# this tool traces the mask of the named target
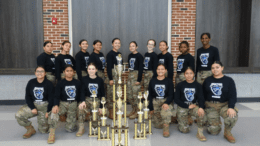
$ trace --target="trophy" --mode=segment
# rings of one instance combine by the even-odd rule
[[[151,117],[148,115],[149,111],[148,104],[149,106],[148,96],[149,92],[147,90],[144,94],[144,100],[145,98],[144,104],[145,108],[143,109],[144,113],[144,119],[145,121],[148,125],[148,129],[147,134],[152,134],[152,128]]]
[[[110,132],[110,125],[107,125],[106,123],[107,117],[105,117],[106,111],[104,104],[106,103],[105,97],[102,97],[101,102],[101,103],[103,106],[102,110],[102,114],[101,121],[98,122],[98,140],[110,140],[109,134]],[[101,130],[103,126],[104,127],[106,128],[106,131],[103,131]]]
[[[138,114],[138,120],[134,120],[136,121],[134,122],[135,128],[134,139],[144,139],[148,138],[146,136],[146,124],[144,120],[143,119],[144,112],[142,110],[143,105],[141,100],[142,98],[142,94],[143,93],[139,92],[138,99],[141,101],[138,104],[138,108],[141,110],[137,112]],[[140,125],[140,130],[138,129],[138,125]]]
[[[118,81],[117,88],[117,92],[115,92],[115,83],[113,86],[113,120],[111,129],[112,133],[112,146],[114,146],[116,145],[115,140],[115,136],[117,133],[118,137],[117,142],[117,146],[122,146],[122,134],[124,134],[124,146],[127,146],[128,144],[128,124],[126,118],[126,85],[124,82],[124,101],[122,101],[122,88],[121,86],[122,82],[121,77],[123,69],[121,53],[117,57],[118,64],[119,65],[115,66],[115,71],[119,78]],[[124,116],[124,126],[122,123],[122,114],[125,113]],[[122,110],[123,102],[124,104],[124,113]],[[117,100],[115,100],[115,96],[117,95]],[[115,107],[117,104],[117,112]],[[117,121],[116,118],[116,114],[117,116]]]
[[[93,104],[92,117],[89,122],[89,137],[97,137],[98,135],[96,134],[97,128],[96,126],[95,129],[92,125],[92,123],[97,121],[97,111],[98,113],[97,106],[98,104],[96,100],[95,99],[97,96],[95,91],[94,90],[91,96],[92,98],[93,96]],[[92,132],[93,130],[93,134]]]

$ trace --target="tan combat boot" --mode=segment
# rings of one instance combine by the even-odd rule
[[[203,128],[198,128],[198,131],[196,137],[201,141],[207,141],[206,137],[203,135]]]
[[[50,131],[47,143],[49,144],[53,144],[55,141],[55,129],[54,128],[50,128]]]
[[[30,138],[30,137],[36,133],[36,132],[33,126],[31,125],[27,126],[24,127],[28,130],[27,131],[23,136],[24,139]]]
[[[165,137],[169,137],[170,136],[169,129],[169,124],[163,124],[163,136]]]
[[[132,111],[128,114],[125,116],[128,117],[134,114],[134,112],[136,107],[134,105],[132,108]]]
[[[79,129],[77,133],[76,134],[77,137],[81,137],[85,132],[84,128],[84,124],[82,123],[79,124]]]
[[[236,141],[231,132],[231,129],[233,128],[226,128],[225,126],[224,133],[224,138],[225,138],[231,143],[235,143]]]
[[[129,119],[134,119],[138,117],[138,113],[137,113],[139,109],[138,108],[134,108],[134,112],[130,117],[129,115]]]

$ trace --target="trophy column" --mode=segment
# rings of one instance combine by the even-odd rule
[[[102,115],[101,119],[98,123],[98,140],[110,140],[110,135],[109,137],[110,129],[110,125],[107,125],[106,123],[107,117],[105,117],[106,111],[104,104],[106,103],[105,97],[102,97],[101,102],[101,103],[103,106],[102,111]],[[103,133],[102,128],[105,129],[106,129]]]
[[[95,123],[97,120],[97,111],[98,113],[97,106],[97,101],[95,99],[97,96],[95,91],[92,92],[94,93],[90,96],[93,97],[93,104],[92,117],[89,122],[89,137],[97,137],[98,135],[96,134],[97,128],[97,126],[95,129],[92,125],[94,121]],[[93,134],[92,132],[93,130]]]
[[[147,90],[144,94],[144,100],[145,98],[144,104],[145,108],[143,109],[144,111],[144,118],[145,122],[148,126],[148,129],[147,134],[150,134],[151,136],[152,132],[152,129],[151,116],[148,115],[149,111],[148,104],[149,106],[148,95],[149,94]]]

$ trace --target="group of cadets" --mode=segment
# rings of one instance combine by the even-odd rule
[[[222,64],[219,60],[219,53],[217,48],[210,45],[210,33],[203,33],[201,36],[202,47],[197,50],[196,69],[195,68],[195,59],[189,52],[189,43],[183,40],[179,45],[180,54],[177,59],[177,72],[175,82],[175,93],[173,82],[173,57],[168,51],[168,46],[166,41],[162,41],[158,44],[161,52],[158,56],[154,51],[156,44],[155,40],[151,39],[147,41],[147,47],[148,51],[142,56],[138,51],[138,44],[134,41],[130,42],[129,49],[131,52],[128,57],[129,72],[127,83],[127,101],[132,105],[132,111],[126,115],[131,119],[137,118],[138,104],[137,93],[141,91],[142,84],[145,91],[150,91],[148,96],[150,113],[154,127],[163,129],[163,137],[170,137],[169,124],[171,123],[174,111],[173,100],[177,105],[176,113],[178,124],[178,130],[184,134],[190,131],[189,122],[191,116],[196,117],[198,127],[197,138],[201,141],[207,140],[203,133],[203,126],[207,126],[208,133],[215,135],[221,131],[221,124],[220,115],[224,120],[225,127],[224,136],[229,142],[234,143],[236,139],[231,135],[231,130],[234,126],[238,118],[237,114],[238,110],[235,106],[237,99],[235,83],[232,78],[226,76],[222,73],[224,68]],[[117,58],[120,53],[121,42],[119,38],[113,38],[112,43],[113,49],[107,54],[106,59],[101,51],[102,47],[102,42],[98,40],[93,41],[93,51],[90,56],[87,50],[89,45],[87,40],[82,39],[79,43],[80,51],[76,54],[75,59],[69,54],[71,44],[67,41],[62,42],[61,52],[56,58],[52,53],[52,42],[46,41],[43,46],[44,52],[37,57],[37,67],[35,71],[36,78],[30,80],[27,85],[25,98],[27,104],[21,107],[15,116],[19,124],[27,129],[27,131],[22,138],[28,138],[36,132],[28,119],[37,115],[38,121],[38,130],[42,133],[49,133],[48,143],[55,143],[55,133],[60,115],[67,115],[65,130],[72,133],[77,130],[76,118],[78,121],[78,131],[75,136],[81,136],[85,133],[84,126],[84,122],[87,116],[91,116],[91,110],[93,110],[93,93],[96,92],[99,110],[101,115],[101,106],[100,101],[101,97],[106,97],[107,102],[106,107],[109,111],[109,118],[113,119],[113,84],[118,83],[118,76],[114,67],[124,61]],[[104,70],[107,66],[107,77],[105,77]],[[142,82],[142,75],[144,72],[144,79]],[[96,127],[97,123],[92,123]]]

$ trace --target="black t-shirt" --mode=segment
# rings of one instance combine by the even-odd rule
[[[87,69],[89,61],[89,53],[87,52],[85,53],[81,51],[79,51],[76,55],[75,57],[76,61],[76,70],[78,77],[79,80],[83,79],[82,78],[82,72],[80,71],[86,71],[87,73]]]
[[[39,83],[37,80],[37,78],[34,78],[29,81],[26,87],[26,91],[25,98],[27,104],[30,109],[35,109],[34,101],[48,101],[48,108],[46,112],[47,112],[51,111],[53,103],[54,96],[54,87],[52,83],[48,80],[47,81],[46,77],[42,83]]]
[[[194,68],[195,70],[195,64],[194,57],[189,53],[185,55],[182,54],[177,57],[177,73],[183,73],[188,66],[191,67],[195,72]]]
[[[235,84],[234,80],[230,77],[224,76],[223,77],[218,79],[213,77],[214,76],[209,76],[211,77],[206,78],[203,84],[203,88],[205,100],[208,101],[215,101],[224,102],[228,101],[228,107],[230,108],[234,108],[237,101],[237,93]]]
[[[158,76],[155,74],[157,74],[156,71],[158,63],[158,58],[156,53],[154,52],[150,53],[146,52],[144,56],[144,70],[149,71],[153,71],[154,77]]]
[[[205,102],[203,94],[202,85],[195,81],[192,83],[188,83],[186,80],[179,83],[176,88],[175,96],[174,100],[177,105],[183,108],[189,108],[188,102],[189,103],[196,103],[197,100],[199,104],[199,107],[204,108],[204,102]]]
[[[81,85],[82,85],[81,88],[81,94],[80,101],[85,101],[85,98],[86,96],[92,98],[91,96],[93,93],[93,91],[95,91],[97,95],[97,98],[101,99],[101,97],[105,97],[105,94],[104,83],[103,79],[97,76],[95,79],[90,78],[89,76],[86,76],[82,78]],[[100,109],[102,106],[102,104],[100,104]]]
[[[79,80],[73,79],[70,81],[65,80],[67,79],[62,79],[62,80],[58,82],[55,90],[54,107],[55,105],[59,105],[60,100],[63,101],[79,101],[80,99],[80,94],[81,84]]]
[[[218,61],[220,60],[218,48],[214,47],[215,46],[211,46],[207,49],[205,49],[202,47],[197,50],[197,54],[196,67],[196,74],[199,71],[211,70],[211,67],[214,62],[214,61]]]
[[[50,54],[50,55],[44,52],[45,53],[40,54],[37,58],[37,65],[39,66],[43,66],[46,72],[52,72],[54,75],[55,71],[55,56],[52,54]]]
[[[64,70],[65,65],[69,64],[72,65],[73,69],[76,70],[76,64],[75,60],[72,56],[68,54],[64,55],[63,54],[59,54],[57,58],[56,57],[55,66],[56,71],[55,73],[57,80],[60,81],[61,79],[61,74]]]
[[[142,78],[143,68],[143,57],[140,53],[136,53],[136,54],[131,53],[130,55],[129,53],[128,60],[129,66],[129,70],[138,70],[138,77],[137,81],[140,82],[141,82]]]
[[[173,84],[172,80],[166,77],[166,78],[162,80],[158,80],[157,78],[152,78],[150,81],[148,89],[149,93],[148,97],[149,101],[149,106],[150,111],[154,110],[153,107],[153,98],[155,98],[162,99],[167,98],[165,102],[167,104],[169,104],[173,101],[174,97],[174,91]]]
[[[167,53],[163,55],[161,52],[158,56],[158,63],[160,63],[165,65],[167,70],[168,76],[169,79],[173,80],[173,57],[168,51]]]
[[[104,56],[102,52],[99,52],[99,54],[96,54],[95,52],[91,52],[93,53],[90,55],[89,63],[90,62],[96,63],[94,64],[96,65],[98,70],[104,71],[104,70],[106,66],[106,61]]]
[[[109,80],[113,80],[112,74],[112,70],[114,67],[114,65],[118,65],[118,62],[116,58],[117,58],[118,54],[121,54],[121,56],[123,55],[119,52],[116,52],[112,50],[107,54],[107,73]],[[121,63],[123,64],[123,57]]]

